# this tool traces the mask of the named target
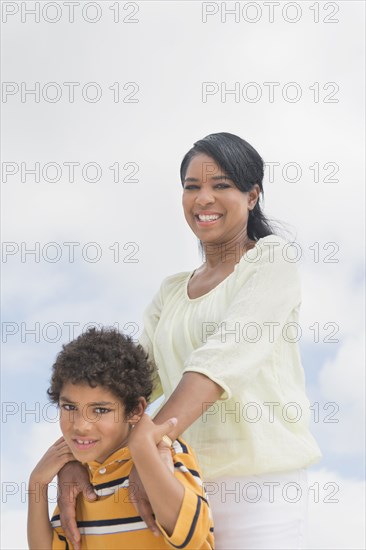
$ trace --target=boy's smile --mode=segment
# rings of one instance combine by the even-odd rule
[[[74,384],[68,382],[63,385],[60,395],[59,403],[60,409],[60,426],[65,439],[76,459],[83,462],[97,461],[101,463],[117,450],[126,446],[131,424],[127,421],[123,402],[107,389],[101,386],[91,387],[87,384]]]

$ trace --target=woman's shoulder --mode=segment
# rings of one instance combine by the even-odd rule
[[[297,249],[297,243],[287,241],[283,238],[274,234],[270,235],[266,236],[259,239],[252,248],[251,248],[244,254],[243,258],[249,262],[257,263],[258,262],[270,262],[270,263],[282,261],[286,259],[287,254],[291,252],[290,249]],[[294,250],[292,250],[293,254]]]
[[[259,239],[256,243],[256,245],[261,246],[271,246],[271,242],[275,247],[279,245],[283,247],[284,246],[289,242],[285,240],[285,239],[275,234],[271,234],[266,236]]]
[[[299,278],[299,275],[297,263],[301,257],[301,250],[296,242],[291,242],[286,240],[280,236],[272,234],[259,239],[252,248],[245,253],[237,266],[237,280],[238,284],[256,274],[262,273],[268,284],[275,283],[274,279],[279,278],[294,280]]]
[[[164,296],[172,290],[184,284],[192,273],[194,271],[184,271],[180,272],[166,276],[161,283],[160,289]]]

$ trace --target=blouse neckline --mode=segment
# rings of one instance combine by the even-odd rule
[[[219,283],[209,291],[202,295],[195,298],[190,298],[188,294],[188,286],[189,282],[196,270],[189,272],[184,285],[184,292],[186,300],[190,302],[195,302],[209,296],[211,294],[224,284],[235,272],[240,263],[250,251],[257,247],[258,243],[264,238],[260,238],[253,247],[246,251],[235,265],[233,271]]]

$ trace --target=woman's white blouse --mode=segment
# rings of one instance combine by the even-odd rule
[[[206,479],[214,479],[221,476],[250,475],[301,468],[316,462],[322,455],[309,430],[310,410],[305,391],[304,375],[298,348],[301,331],[298,321],[301,293],[297,268],[292,247],[278,236],[271,235],[258,240],[254,248],[243,255],[232,273],[211,291],[199,298],[189,299],[186,287],[193,272],[182,272],[164,279],[158,292],[144,314],[144,329],[140,342],[156,364],[165,396],[169,397],[186,371],[204,374],[223,388],[222,397],[186,431],[184,436],[196,451]]]

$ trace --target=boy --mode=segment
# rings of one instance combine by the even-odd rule
[[[162,549],[166,548],[213,549],[213,530],[210,512],[194,456],[187,444],[179,438],[171,446],[172,459],[170,468],[161,461],[157,445],[170,440],[167,435],[177,421],[173,418],[161,425],[155,425],[144,412],[153,387],[153,371],[142,348],[133,344],[132,340],[113,329],[97,330],[93,328],[63,347],[54,364],[49,395],[52,401],[60,405],[60,425],[63,436],[46,452],[31,474],[29,484],[28,540],[30,550],[72,550],[72,546],[63,533],[57,508],[50,522],[48,513],[47,490],[48,485],[64,464],[75,459],[87,464],[91,481],[98,498],[92,503],[79,494],[76,511],[76,518],[81,537],[81,549]],[[156,537],[137,514],[128,494],[129,489],[128,478],[133,465],[135,465],[151,503],[161,534]]]

